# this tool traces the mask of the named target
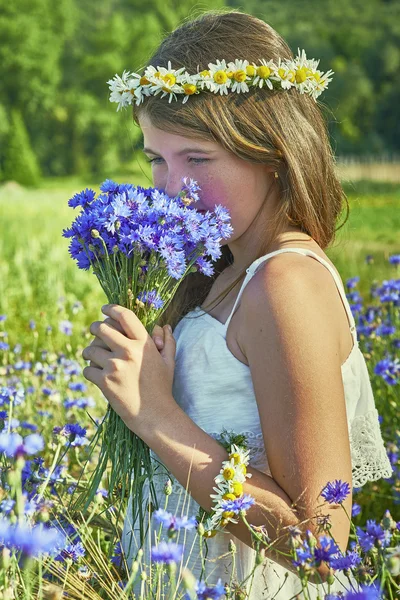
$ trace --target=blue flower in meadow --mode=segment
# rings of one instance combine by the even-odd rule
[[[396,331],[396,327],[392,325],[382,324],[380,324],[377,328],[376,326],[375,332],[376,336],[382,337],[383,336],[388,336],[394,334]]]
[[[53,416],[51,412],[44,410],[38,410],[37,412],[39,416],[47,417],[51,417]]]
[[[87,386],[85,383],[81,382],[71,382],[68,384],[68,388],[73,391],[83,392],[87,390]]]
[[[365,258],[365,262],[368,264],[372,264],[374,262],[374,258],[373,255],[367,255]]]
[[[57,529],[44,527],[42,524],[36,525],[32,528],[27,523],[23,522],[12,525],[7,521],[1,519],[0,524],[0,543],[2,543],[8,548],[15,548],[23,553],[22,554],[29,557],[34,556],[38,556],[44,553],[53,554],[61,549],[65,543],[65,538]]]
[[[59,328],[60,332],[65,334],[66,335],[71,336],[72,334],[73,324],[68,320],[61,320],[59,324]]]
[[[29,327],[31,330],[35,330],[36,329],[36,325],[35,321],[31,319],[29,322]]]
[[[158,294],[157,290],[152,290],[147,292],[143,291],[138,294],[138,299],[146,304],[150,306],[153,304],[153,307],[158,310],[159,309],[164,305],[164,302],[161,297],[158,296]]]
[[[320,546],[316,546],[314,550],[314,556],[317,563],[324,561],[328,563],[334,555],[337,555],[340,551],[338,547],[331,537],[324,536],[320,536],[319,539]]]
[[[77,446],[86,445],[89,443],[85,436],[86,436],[86,429],[77,424],[68,423],[62,427],[58,426],[53,428],[53,433],[67,438],[66,443],[70,443],[71,446]]]
[[[4,499],[0,504],[0,510],[2,513],[7,515],[8,514],[12,511],[15,505],[15,501],[11,499]]]
[[[352,512],[351,516],[353,517],[358,516],[361,512],[361,506],[359,504],[355,503],[354,503],[352,507]]]
[[[50,388],[45,387],[41,389],[43,390],[42,391],[43,395],[47,396],[51,396],[53,393],[55,391]]]
[[[84,557],[86,552],[84,547],[81,541],[77,542],[78,543],[67,544],[55,558],[56,561],[64,561],[70,558],[73,562],[77,562]]]
[[[378,362],[375,366],[374,370],[374,374],[379,375],[383,378],[386,383],[390,385],[397,385],[400,380],[400,361],[397,357],[392,361],[389,357]]]
[[[25,394],[23,388],[7,387],[2,387],[0,390],[0,406],[3,406],[12,402],[14,406],[21,405],[25,398]]]
[[[17,433],[8,433],[2,432],[0,435],[0,452],[4,452],[9,457],[14,457],[18,454],[26,454],[31,455],[41,451],[44,447],[44,442],[42,437],[37,434],[30,434],[24,440],[21,435]]]
[[[229,511],[238,514],[242,511],[247,511],[255,502],[254,498],[248,494],[244,494],[244,495],[234,500],[225,500],[221,503],[221,507],[225,511]]]
[[[0,420],[4,420],[7,419],[8,415],[7,411],[0,411]]]
[[[114,194],[118,192],[118,187],[119,187],[117,183],[110,179],[107,179],[100,185],[100,189],[102,192]]]
[[[113,554],[111,558],[111,562],[118,567],[120,567],[124,564],[125,556],[120,542],[118,541],[115,546]]]
[[[87,187],[85,190],[76,194],[68,201],[68,205],[72,208],[76,208],[76,207],[80,206],[84,207],[91,202],[92,202],[95,196],[95,192]]]
[[[155,562],[160,562],[168,564],[174,562],[178,562],[182,559],[183,553],[183,545],[178,544],[171,542],[167,542],[161,541],[158,545],[151,548],[151,560]]]
[[[5,342],[0,342],[0,350],[3,351],[8,351],[10,348],[9,344]]]
[[[348,591],[344,597],[344,600],[381,600],[382,596],[380,592],[379,587],[376,587],[373,585],[369,586],[362,586],[361,590],[357,592]]]
[[[197,580],[194,590],[195,590],[197,600],[220,600],[225,594],[225,589],[221,579],[219,579],[214,587],[208,586],[203,582]],[[191,600],[189,594],[186,594],[186,600]]]
[[[39,434],[33,433],[24,438],[23,444],[25,452],[30,455],[35,454],[40,451],[44,449],[44,442],[43,438]]]
[[[360,280],[360,277],[358,276],[351,278],[346,281],[346,286],[350,289],[354,288],[359,280]]]
[[[15,354],[19,354],[20,353],[22,349],[22,345],[20,344],[16,344],[13,350],[14,355]]]
[[[389,258],[389,262],[392,264],[396,265],[400,265],[400,254],[396,255],[391,255]]]
[[[383,529],[381,525],[377,524],[375,520],[367,520],[366,531],[365,531],[360,527],[356,527],[356,532],[358,537],[359,543],[364,552],[367,552],[373,548],[377,544],[384,547],[390,543],[391,535],[390,531]]]
[[[301,546],[297,547],[295,551],[296,553],[296,559],[292,560],[294,566],[299,567],[304,567],[305,565],[309,565],[314,563],[314,554],[307,541],[303,541]]]
[[[332,482],[328,482],[322,490],[321,495],[328,503],[341,504],[347,497],[350,493],[350,486],[347,482],[343,482],[340,480],[335,480]]]
[[[362,559],[360,555],[355,551],[352,551],[343,556],[332,556],[329,561],[329,566],[336,570],[345,570],[349,569],[354,568],[359,565]]]
[[[4,322],[7,318],[7,316],[5,315],[0,315],[0,322]]]
[[[168,512],[163,509],[159,509],[154,512],[153,516],[156,521],[164,526],[173,530],[179,530],[182,528],[190,530],[196,527],[197,523],[196,518],[192,516],[193,517],[188,518],[187,516],[180,517]]]

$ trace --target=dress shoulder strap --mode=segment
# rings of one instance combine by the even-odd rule
[[[233,308],[225,324],[226,331],[237,307],[244,289],[247,284],[261,265],[270,258],[281,253],[287,252],[291,252],[303,254],[305,256],[310,256],[316,259],[328,269],[332,275],[337,287],[347,314],[354,343],[357,343],[357,335],[354,317],[353,315],[342,283],[336,272],[328,262],[313,251],[305,248],[283,248],[258,258],[250,266],[246,271],[246,276],[240,289]]]

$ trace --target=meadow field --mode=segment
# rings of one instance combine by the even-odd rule
[[[69,198],[86,187],[97,190],[100,182],[75,179],[46,180],[39,189],[25,189],[11,182],[0,187],[0,390],[0,435],[14,433],[24,436],[33,432],[43,437],[44,446],[36,451],[41,458],[14,463],[15,456],[0,447],[1,465],[0,510],[2,517],[17,520],[23,511],[18,503],[24,489],[30,500],[37,489],[48,504],[37,509],[43,523],[61,512],[66,518],[66,498],[76,486],[88,453],[88,444],[107,406],[98,389],[83,378],[81,370],[86,364],[80,353],[92,338],[88,328],[92,321],[105,318],[99,310],[106,299],[95,276],[89,272],[79,270],[68,254],[68,240],[62,237],[62,230],[70,225],[77,213],[66,204]],[[366,358],[388,454],[394,469],[394,477],[355,490],[353,519],[356,526],[364,526],[369,518],[380,523],[387,512],[382,527],[390,532],[396,552],[394,563],[383,557],[378,579],[382,582],[382,598],[392,598],[399,585],[400,566],[399,543],[400,511],[400,364],[398,359],[400,350],[400,184],[359,180],[344,185],[350,203],[350,217],[338,232],[335,244],[325,251],[339,270],[355,315],[361,348]],[[120,533],[121,521],[113,523],[112,500],[105,491],[97,496],[87,515],[75,516],[74,526],[79,535],[80,553],[69,551],[41,571],[29,564],[27,577],[19,557],[3,562],[0,586],[4,599],[12,586],[17,586],[20,598],[62,598],[63,591],[73,598],[129,598],[133,582],[116,559],[120,555],[110,531]],[[110,174],[116,182],[132,182],[148,187],[151,183],[143,171]],[[60,433],[54,434],[54,427],[65,428],[67,424],[78,425],[86,430],[60,442]],[[9,470],[22,476],[23,487],[12,484]],[[5,392],[12,386],[25,390],[20,399]],[[185,591],[190,599],[201,598],[189,586]],[[49,583],[62,594],[50,596]],[[9,564],[14,565],[13,575],[7,572]],[[226,598],[239,598],[226,591]],[[167,598],[184,598],[177,593]],[[28,464],[31,475],[25,475]],[[76,572],[72,578],[72,563]]]

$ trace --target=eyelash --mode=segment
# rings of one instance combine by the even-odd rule
[[[198,163],[194,163],[197,164],[201,164],[202,162],[206,162],[210,159],[202,158],[195,158],[194,157],[187,159],[190,161],[201,161]],[[161,157],[155,157],[157,158],[150,159],[146,159],[146,162],[150,163],[154,163],[154,162],[159,159],[163,160],[162,159]],[[157,164],[156,162],[155,164]]]

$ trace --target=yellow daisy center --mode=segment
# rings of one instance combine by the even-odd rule
[[[210,76],[210,71],[206,70],[204,70],[200,72],[200,74],[202,77],[206,77]]]
[[[223,472],[223,476],[225,480],[230,480],[234,478],[235,472],[234,468],[230,466],[228,466],[224,468]]]
[[[161,78],[162,77],[160,72],[158,71],[157,70],[154,74],[154,77],[159,78]]]
[[[236,498],[237,497],[233,494],[228,492],[229,493],[225,493],[222,497],[222,499],[227,500],[235,500]]]
[[[143,75],[140,79],[140,85],[148,85],[150,83],[148,79],[144,76]]]
[[[278,70],[278,74],[281,79],[286,79],[286,73],[284,69],[285,68],[279,68]]]
[[[317,72],[312,73],[313,76],[318,83],[320,80],[320,74]]]
[[[297,83],[303,83],[307,78],[307,73],[305,68],[303,67],[301,68],[296,70],[295,78]]]
[[[214,537],[217,533],[217,530],[209,530],[204,533],[204,537],[210,538]]]
[[[218,71],[214,74],[214,81],[219,84],[223,84],[227,82],[228,76],[226,72],[222,70]]]
[[[196,91],[196,86],[193,84],[184,84],[183,87],[184,91],[186,95],[191,95],[195,93]]]
[[[265,66],[261,66],[257,68],[257,74],[260,78],[265,79],[269,78],[271,74],[271,71],[269,67]]]
[[[256,72],[256,70],[254,66],[252,65],[248,65],[246,68],[246,72],[249,77],[251,77],[255,76]]]
[[[228,71],[227,74],[227,75],[231,80],[234,76],[234,72],[232,71]]]
[[[294,83],[295,81],[295,72],[293,70],[289,70],[289,72],[288,73],[290,82]]]
[[[246,80],[247,75],[245,71],[243,70],[236,70],[233,75],[235,80],[238,82],[242,82]]]
[[[167,73],[166,75],[161,78],[170,86],[172,86],[174,85],[176,81],[176,77],[172,74],[171,73]]]
[[[222,517],[226,519],[233,517],[235,513],[232,511],[225,511],[222,513]]]
[[[229,459],[231,460],[234,459],[234,463],[235,465],[239,464],[240,460],[240,455],[237,453],[233,453],[229,455]]]
[[[235,482],[232,484],[233,490],[233,492],[236,497],[238,497],[242,496],[243,492],[243,485],[239,482]]]

